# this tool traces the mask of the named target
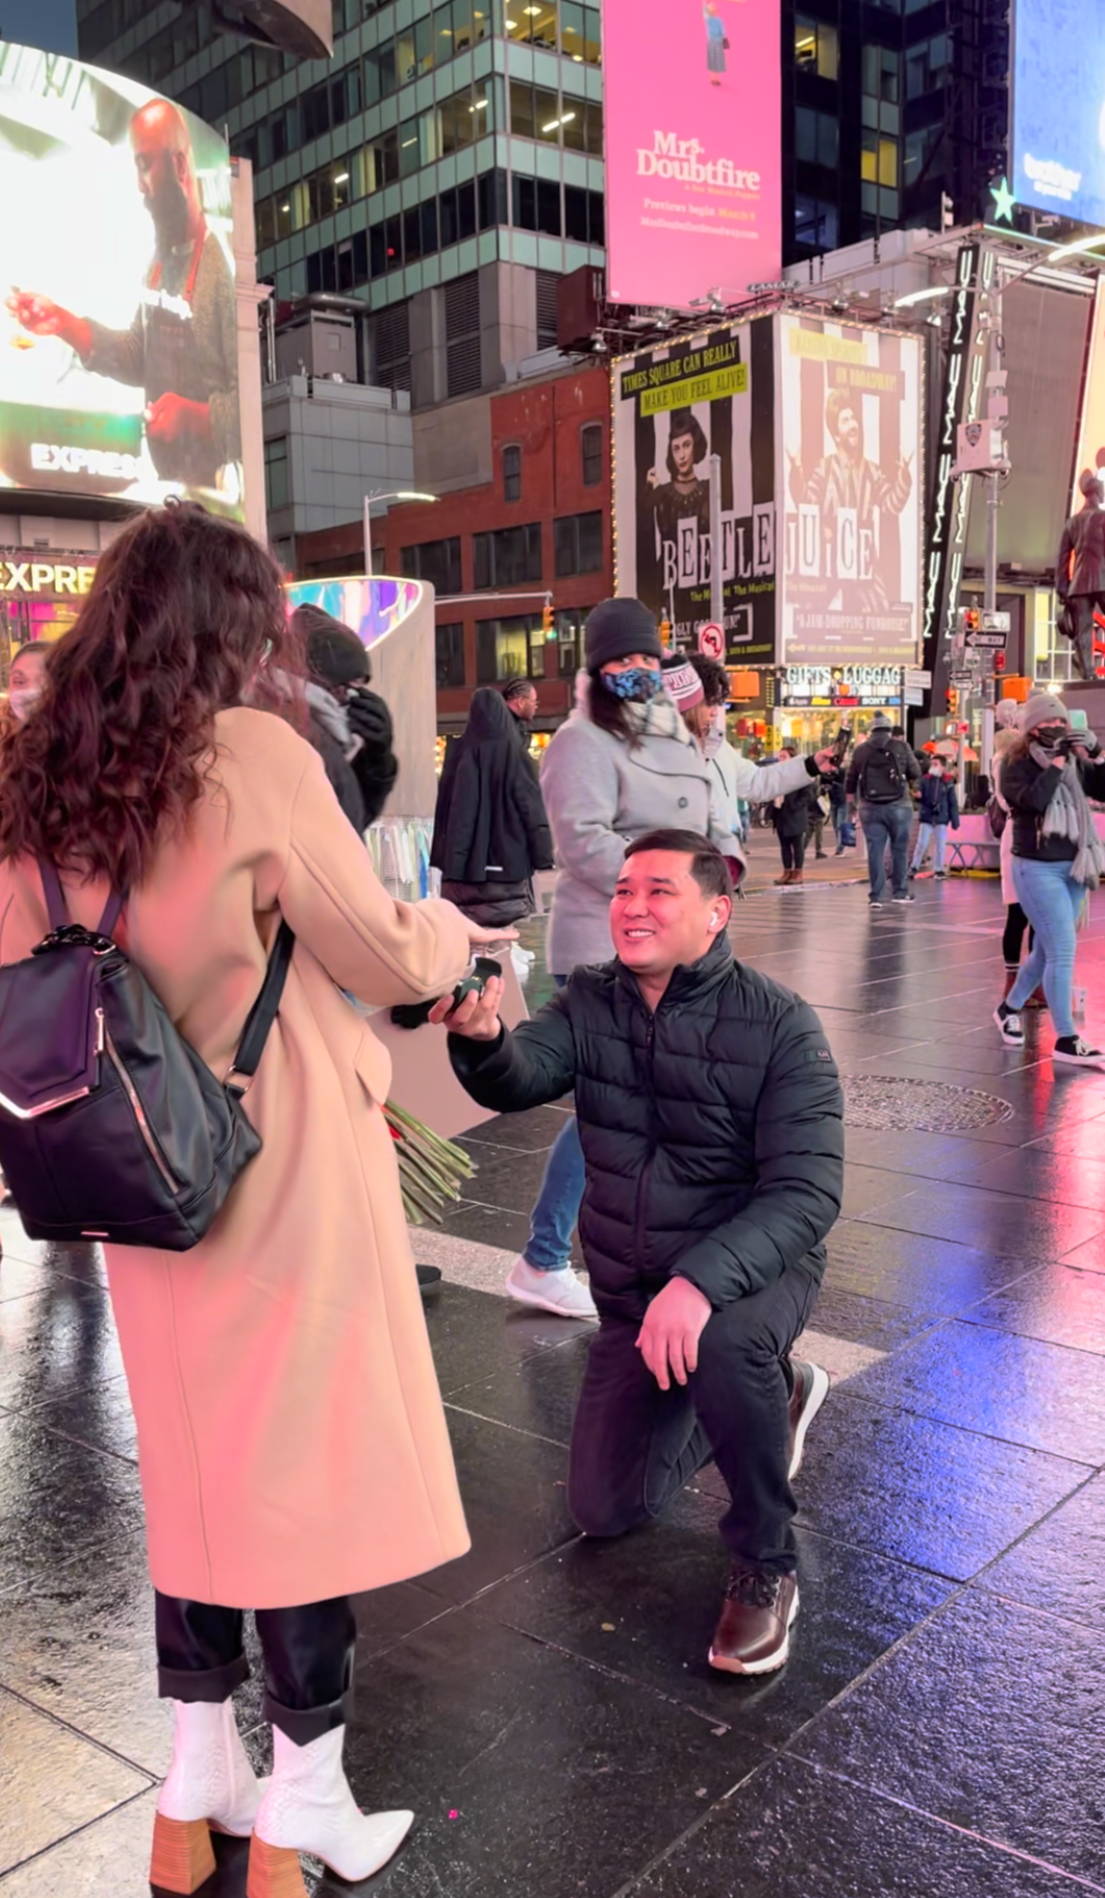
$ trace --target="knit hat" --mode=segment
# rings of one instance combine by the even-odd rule
[[[1021,721],[1021,731],[1030,732],[1039,726],[1054,721],[1069,725],[1070,721],[1069,713],[1062,700],[1056,696],[1045,693],[1038,693],[1031,696],[1025,705]]]
[[[687,659],[681,654],[663,661],[662,673],[664,689],[674,700],[681,713],[705,703],[705,694],[701,679]]]
[[[586,663],[590,670],[599,669],[607,663],[638,653],[661,660],[663,652],[655,616],[638,600],[631,597],[616,597],[602,602],[590,613],[586,625]]]
[[[884,730],[888,731],[892,730],[892,722],[885,712],[877,711],[873,719],[870,728],[872,731],[879,730]]]
[[[995,722],[1000,729],[1007,730],[1015,730],[1020,726],[1021,707],[1019,703],[1012,699],[1003,699],[998,703],[995,713]]]
[[[308,669],[313,676],[331,687],[338,687],[364,682],[372,677],[368,653],[362,642],[352,630],[319,607],[310,603],[297,607],[291,618],[292,628],[304,642]]]

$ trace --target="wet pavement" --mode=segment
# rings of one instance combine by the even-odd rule
[[[372,1891],[410,1898],[1067,1898],[1105,1890],[1105,1076],[1052,1071],[1050,1026],[1035,1023],[1024,1051],[1003,1049],[988,1018],[1000,985],[1000,898],[994,881],[919,882],[914,906],[868,915],[863,888],[834,885],[755,895],[738,908],[736,949],[818,1006],[849,1084],[846,1204],[807,1345],[835,1378],[799,1478],[802,1609],[786,1671],[754,1684],[712,1674],[704,1661],[725,1569],[715,1531],[721,1487],[708,1469],[662,1524],[616,1544],[589,1544],[565,1511],[565,1448],[588,1328],[511,1310],[500,1293],[563,1108],[484,1125],[470,1147],[480,1172],[443,1232],[418,1235],[417,1251],[447,1275],[428,1316],[475,1545],[462,1562],[359,1602],[358,1710],[348,1749],[352,1784],[365,1805],[413,1805],[417,1830]],[[156,1782],[166,1763],[167,1727],[154,1684],[133,1431],[99,1267],[81,1252],[47,1256],[3,1213],[0,1322],[0,1898],[142,1898]],[[1105,898],[1078,956],[1092,1030],[1105,1036]],[[243,1898],[244,1847],[224,1840],[207,1898]],[[239,1695],[239,1720],[259,1761],[266,1749],[256,1681]],[[311,1892],[348,1890],[318,1876]]]

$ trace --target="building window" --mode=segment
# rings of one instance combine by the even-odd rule
[[[436,686],[438,690],[460,687],[465,685],[464,629],[461,623],[438,624],[435,629],[435,656]]]
[[[433,585],[437,593],[443,595],[459,593],[461,586],[461,557],[459,537],[449,537],[402,548],[400,553],[401,569],[405,576],[418,579]]]
[[[557,578],[600,571],[603,566],[603,516],[600,510],[558,519],[555,523],[555,571]]]
[[[573,678],[584,663],[584,645],[586,621],[591,608],[585,607],[557,611],[555,624],[558,649],[558,673],[561,678]]]
[[[288,441],[286,436],[266,440],[264,444],[264,459],[267,505],[270,512],[287,507],[289,500]]]
[[[543,674],[543,636],[540,617],[531,615],[477,622],[477,684],[490,684],[516,677],[539,676]]]
[[[818,164],[831,169],[837,166],[839,154],[839,122],[834,116],[799,105],[795,114],[796,155],[801,160]]]
[[[476,534],[474,538],[475,585],[477,589],[509,586],[542,579],[541,527],[539,522]]]
[[[580,439],[582,485],[587,486],[599,485],[603,477],[603,429],[600,423],[589,423],[582,428]]]
[[[897,188],[899,181],[899,145],[896,139],[865,129],[863,135],[861,158],[861,177],[866,184]]]
[[[865,45],[862,52],[863,93],[869,98],[886,105],[898,106],[900,98],[900,57],[898,53],[886,47],[874,45]]]
[[[817,252],[834,249],[838,242],[838,211],[836,205],[799,193],[795,201],[795,242]]]
[[[799,70],[814,73],[823,78],[835,81],[838,77],[839,61],[839,44],[837,28],[798,13],[795,23],[795,63]]]
[[[912,100],[939,89],[946,83],[951,67],[951,36],[945,32],[906,51],[906,98]]]
[[[509,503],[519,502],[522,497],[522,449],[516,445],[507,445],[502,452],[502,467],[504,500]]]

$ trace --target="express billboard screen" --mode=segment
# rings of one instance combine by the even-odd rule
[[[150,503],[185,493],[236,516],[241,514],[242,480],[229,152],[224,141],[201,121],[141,85],[74,60],[0,41],[0,200],[4,207],[4,267],[0,277],[0,482],[4,487]]]
[[[617,591],[639,597],[658,618],[670,620],[677,643],[694,646],[698,627],[711,619],[711,461],[719,458],[726,655],[734,665],[772,660],[775,649],[775,473],[772,321],[763,318],[641,353],[616,365],[613,382]]]
[[[1014,196],[1018,202],[1072,220],[1105,227],[1105,69],[1096,49],[1098,23],[1082,0],[1018,0],[1014,10],[1014,41],[1012,131]]]
[[[727,304],[745,299],[751,282],[777,279],[781,269],[781,133],[780,0],[694,0],[674,10],[669,0],[606,0],[602,10],[609,296],[613,302],[686,308],[716,291]]]
[[[778,367],[782,548],[780,589],[780,656],[786,663],[831,664],[839,661],[913,664],[917,654],[921,596],[922,362],[918,337],[792,315],[778,318]]]

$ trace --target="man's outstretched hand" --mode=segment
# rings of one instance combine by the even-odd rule
[[[675,1276],[651,1302],[636,1342],[646,1364],[661,1390],[668,1391],[672,1378],[680,1385],[686,1385],[689,1375],[697,1369],[699,1339],[713,1312],[709,1299],[687,1280]]]
[[[440,999],[430,1012],[429,1022],[444,1025],[450,1033],[474,1040],[497,1041],[503,1028],[499,1016],[504,986],[501,978],[494,977],[489,979],[482,993],[471,992],[464,997],[457,1008],[453,1008],[451,995]],[[492,932],[484,930],[483,935],[490,939]],[[497,940],[503,939],[501,930]]]

